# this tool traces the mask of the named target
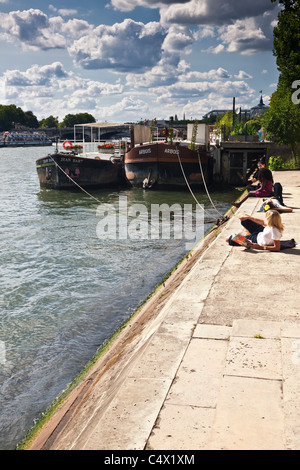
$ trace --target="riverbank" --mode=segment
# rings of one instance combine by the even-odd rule
[[[225,237],[240,230],[239,217],[233,216],[224,226],[211,233],[178,268],[127,324],[77,387],[70,394],[31,443],[29,449],[65,449],[160,450],[243,449],[300,449],[300,437],[298,426],[300,415],[299,399],[300,391],[300,295],[298,291],[299,247],[277,253],[232,247],[225,242]],[[299,242],[300,212],[300,172],[275,172],[275,181],[280,181],[284,189],[284,202],[295,209],[293,213],[283,215],[285,226],[284,239],[294,238]],[[236,213],[244,211],[256,217],[259,200],[249,198]]]

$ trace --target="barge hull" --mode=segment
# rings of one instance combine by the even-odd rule
[[[81,187],[105,187],[116,186],[120,184],[122,179],[121,164],[111,162],[110,160],[102,160],[99,158],[86,158],[75,155],[61,154],[59,153],[37,160],[36,165],[40,186],[44,188],[55,189],[71,189],[76,187],[72,179]]]
[[[142,187],[145,179],[152,182],[155,187],[166,188],[181,187],[183,188],[187,186],[185,176],[190,186],[200,185],[203,184],[203,180],[197,152],[186,147],[157,143],[159,144],[152,144],[139,146],[134,148],[125,154],[125,171],[126,177],[132,187]],[[199,153],[202,168],[205,180],[211,183],[212,171],[212,164],[213,160],[209,153],[202,151]]]

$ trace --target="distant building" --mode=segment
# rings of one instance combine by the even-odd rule
[[[203,114],[203,119],[207,119],[221,115],[233,110],[223,109],[221,110],[213,110],[208,113],[204,115]]]
[[[268,112],[269,107],[264,104],[263,99],[261,94],[261,96],[260,101],[257,106],[252,107],[250,110],[250,117],[257,116],[264,114],[267,110]]]
[[[260,115],[266,112],[269,108],[269,107],[264,104],[262,96],[261,95],[260,101],[257,106],[252,107],[250,110],[243,110],[243,109],[239,112],[243,115],[247,114],[248,118],[249,116],[251,117]],[[232,108],[230,109],[215,109],[202,116],[203,119],[210,119],[210,118],[225,114],[228,112],[232,112]]]

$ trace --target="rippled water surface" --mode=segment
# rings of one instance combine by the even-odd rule
[[[185,240],[104,240],[97,237],[97,203],[81,191],[67,192],[40,189],[35,164],[36,159],[49,153],[49,148],[12,149],[0,149],[0,212],[1,216],[0,239],[0,449],[14,449],[36,419],[70,383],[100,347],[128,317],[171,268],[184,256],[186,249]],[[91,192],[100,202],[112,204],[117,208],[120,196],[127,196],[129,203],[141,203],[150,208],[151,204],[196,203],[189,192],[145,192],[141,190],[110,190]],[[224,213],[236,197],[235,191],[223,193],[211,193],[218,210]],[[197,192],[196,196],[213,218],[217,216],[204,192]]]

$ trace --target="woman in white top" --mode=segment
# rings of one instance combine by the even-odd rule
[[[243,226],[248,232],[247,239],[252,243],[251,248],[273,251],[280,251],[280,239],[281,239],[284,227],[279,213],[275,210],[269,210],[265,215],[265,220],[257,219],[247,215],[242,215],[239,217]],[[227,239],[230,245],[237,245],[237,243],[233,241],[232,236]]]

